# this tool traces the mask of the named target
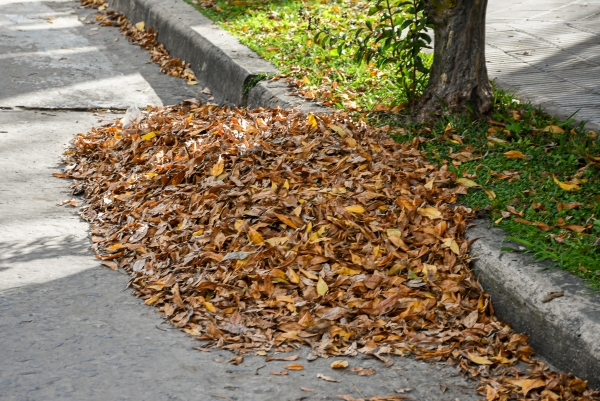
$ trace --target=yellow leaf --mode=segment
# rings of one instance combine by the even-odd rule
[[[333,361],[330,366],[331,366],[332,369],[343,369],[348,367],[348,361],[344,360],[336,360],[338,361]]]
[[[505,153],[504,154],[506,158],[511,159],[524,159],[525,157],[523,153],[519,151],[512,150]]]
[[[477,364],[482,365],[491,365],[494,363],[493,362],[486,358],[481,356],[473,355],[475,354],[468,353],[468,356],[471,361]]]
[[[357,275],[361,273],[361,271],[356,270],[345,267],[333,272],[340,275],[351,276]]]
[[[290,227],[294,229],[296,229],[298,228],[294,222],[288,217],[284,215],[275,213],[276,217],[282,222]],[[297,207],[300,208],[301,208],[301,206]]]
[[[388,229],[386,232],[389,238],[393,236],[401,238],[402,236],[402,231],[398,229]]]
[[[220,156],[219,159],[217,163],[212,167],[212,174],[215,178],[216,177],[222,174],[224,170],[224,161]]]
[[[561,134],[565,133],[565,130],[562,128],[558,126],[554,125],[549,125],[543,129],[543,132],[548,132],[554,134]]]
[[[364,213],[365,211],[365,210],[362,206],[358,205],[355,205],[351,206],[345,207],[345,210],[351,213]]]
[[[427,217],[431,219],[438,219],[442,218],[442,213],[435,208],[433,207],[427,207],[425,208],[418,208],[417,211],[420,215]]]
[[[312,231],[312,226],[313,228],[312,222],[309,222],[307,225],[306,229],[305,230],[306,233],[308,233]]]
[[[460,254],[459,246],[455,240],[451,238],[445,238],[443,242],[445,247],[450,248],[452,252],[453,252],[458,255]]]
[[[281,245],[287,242],[290,238],[291,237],[274,237],[269,239],[268,239],[264,242],[266,242],[273,246]]]
[[[492,200],[496,198],[496,195],[494,191],[493,190],[483,189],[483,190],[486,194],[488,197],[488,198]]]
[[[333,124],[330,124],[328,127],[340,135],[340,137],[344,137],[347,135],[343,128]]]
[[[283,188],[288,189],[289,189],[290,185],[289,186],[289,182],[286,178],[286,180],[283,185]]]
[[[301,205],[297,207],[293,210],[294,216],[295,214],[298,218],[300,215],[302,210],[302,206]],[[294,227],[292,228],[296,228],[298,227]]]
[[[162,296],[164,294],[160,293],[159,293],[154,296],[146,300],[145,303],[147,305],[151,305],[158,301]]]
[[[456,183],[463,185],[467,187],[480,187],[480,185],[476,183],[476,182],[466,178],[460,178],[456,180]]]
[[[346,144],[351,148],[355,148],[357,146],[357,142],[354,138],[350,137],[349,137],[345,139]]]
[[[533,389],[543,387],[547,384],[546,383],[545,381],[541,379],[524,379],[520,385],[521,387],[521,391],[524,396],[527,396],[528,392],[532,390]]]
[[[559,181],[553,173],[553,178],[554,182],[560,186],[563,190],[570,191],[577,191],[581,189],[578,184],[569,184]]]
[[[107,248],[108,251],[114,251],[125,248],[124,247],[124,245],[120,244],[115,244]]]
[[[264,239],[261,234],[256,231],[255,229],[251,228],[249,228],[248,233],[248,238],[251,243],[255,245],[261,245],[264,243]]]
[[[300,278],[298,274],[292,269],[289,267],[288,266],[287,274],[288,280],[292,283],[297,284],[300,282]]]
[[[192,236],[197,237],[197,236],[201,236],[204,232],[204,230],[201,230],[197,231],[193,233],[192,232]]]
[[[304,274],[307,278],[314,280],[320,280],[320,278],[314,274],[308,271],[301,268],[299,268],[300,272]]]
[[[318,122],[313,114],[308,114],[308,121],[309,125],[313,128],[317,128],[318,126]]]
[[[388,275],[393,275],[399,272],[400,272],[406,268],[406,265],[400,263],[396,263],[388,272]]]
[[[318,295],[322,295],[326,294],[329,288],[328,286],[323,279],[319,277],[319,279],[317,285],[317,291]]]
[[[156,132],[153,131],[148,133],[144,135],[143,134],[141,138],[145,140],[146,141],[148,141],[156,136]]]
[[[143,22],[139,22],[135,24],[135,26],[138,30],[143,31],[145,28],[145,23]]]
[[[207,311],[212,313],[216,313],[216,309],[212,303],[208,302],[204,302],[205,307]]]
[[[157,173],[153,172],[148,172],[150,173],[145,173],[145,176],[151,179],[158,175]]]
[[[234,226],[235,230],[239,233],[242,229],[245,223],[245,220],[236,220],[234,224]]]

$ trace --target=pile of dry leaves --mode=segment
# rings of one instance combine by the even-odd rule
[[[468,190],[444,165],[440,168],[427,162],[416,146],[394,144],[393,140],[344,114],[314,115],[276,109],[251,111],[186,102],[180,106],[149,109],[141,122],[125,130],[119,121],[75,138],[65,173],[57,176],[75,178],[74,193],[84,193],[88,201],[81,215],[91,223],[95,252],[107,267],[126,269],[131,275],[130,284],[145,302],[158,308],[176,326],[199,339],[214,341],[214,345],[240,353],[257,353],[307,344],[312,347],[312,358],[367,353],[391,365],[390,355],[415,355],[420,359],[448,362],[469,376],[482,379],[481,391],[489,401],[513,398],[543,400],[600,400],[600,393],[587,389],[587,383],[570,375],[551,372],[545,365],[532,359],[528,338],[495,319],[490,299],[469,271],[468,243],[463,237],[472,212],[454,202]],[[515,367],[520,360],[530,365],[528,374]]]
[[[175,59],[169,56],[169,52],[156,38],[158,34],[151,26],[147,31],[144,22],[133,24],[126,18],[124,14],[111,10],[107,10],[108,4],[101,0],[82,0],[80,4],[96,9],[101,13],[96,18],[97,22],[104,26],[115,26],[120,27],[124,35],[128,36],[129,40],[147,50],[151,55],[151,59],[161,67],[161,72],[167,75],[187,79],[190,84],[196,84],[196,77],[189,64],[179,58]]]

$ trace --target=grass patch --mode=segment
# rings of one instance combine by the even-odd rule
[[[420,148],[426,151],[430,159],[447,166],[457,176],[471,181],[479,186],[470,188],[461,201],[474,209],[487,211],[493,225],[500,226],[527,251],[540,260],[552,260],[562,267],[585,279],[595,288],[600,288],[600,218],[600,169],[600,151],[596,134],[579,126],[572,128],[571,121],[560,121],[527,103],[522,103],[506,92],[495,87],[496,101],[495,112],[491,121],[473,122],[458,116],[448,116],[439,119],[429,127],[414,127],[404,130],[404,135],[395,134],[398,141],[413,141],[416,137],[420,138]]]
[[[240,39],[240,41],[277,66],[282,72],[278,79],[286,79],[301,97],[319,101],[328,106],[351,111],[400,109],[407,99],[403,96],[399,97],[396,85],[396,73],[392,67],[380,69],[371,64],[357,65],[352,59],[353,53],[337,54],[336,50],[325,49],[313,43],[312,38],[316,32],[309,32],[308,14],[320,20],[322,26],[330,28],[333,32],[345,29],[352,24],[366,18],[367,3],[348,1],[343,2],[297,1],[221,1],[215,2],[213,7],[205,8],[195,4],[198,9],[211,19]],[[431,57],[426,57],[426,61],[431,62]],[[194,6],[194,1],[187,1]]]
[[[474,209],[488,211],[492,224],[500,226],[526,250],[539,259],[547,259],[585,279],[594,287],[600,288],[600,186],[600,148],[596,134],[588,132],[583,126],[573,127],[573,121],[560,121],[527,103],[522,103],[509,94],[495,87],[495,110],[492,120],[473,122],[461,116],[445,116],[426,126],[411,126],[402,114],[388,113],[390,109],[398,111],[406,99],[398,95],[393,69],[381,70],[371,65],[355,65],[351,53],[337,54],[312,44],[305,15],[309,12],[334,31],[364,18],[366,11],[364,3],[356,2],[273,1],[266,2],[218,0],[211,8],[197,7],[206,15],[236,36],[245,44],[273,63],[283,72],[281,79],[285,79],[305,98],[319,100],[329,106],[357,112],[375,126],[384,127],[399,141],[417,141],[433,161],[444,165],[471,187],[461,201]]]

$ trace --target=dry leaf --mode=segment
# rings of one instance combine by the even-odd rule
[[[564,291],[560,291],[556,292],[549,292],[546,296],[542,301],[544,303],[546,303],[551,301],[554,299],[564,296]]]
[[[468,353],[468,356],[471,361],[479,365],[490,365],[494,363],[485,357],[475,355],[471,353]]]
[[[330,366],[331,366],[332,369],[343,369],[348,367],[348,361],[344,360],[335,360],[337,361],[333,361]]]
[[[323,279],[319,277],[317,285],[317,293],[322,296],[323,295],[325,295],[328,291],[329,287],[328,286]]]
[[[561,134],[565,133],[565,130],[562,128],[558,126],[554,125],[549,125],[543,129],[543,132],[547,132],[555,134]]]
[[[354,368],[349,369],[349,371],[355,373],[360,376],[370,376],[375,374],[376,373],[375,369],[371,368],[354,367]]]
[[[345,210],[351,213],[364,213],[365,211],[365,210],[362,206],[358,205],[354,205],[352,206],[346,207]]]
[[[476,182],[466,178],[460,178],[456,180],[456,183],[459,184],[463,185],[467,187],[480,187],[480,185],[476,183]]]
[[[570,191],[577,191],[581,189],[579,185],[575,184],[570,184],[563,182],[559,181],[554,174],[552,176],[555,183],[559,185],[563,190]]]
[[[431,219],[438,219],[442,218],[442,213],[435,208],[433,207],[428,207],[424,208],[419,208],[417,209],[418,213]]]
[[[156,306],[174,326],[212,345],[242,353],[265,354],[266,350],[290,351],[299,344],[312,345],[311,358],[326,357],[344,358],[367,352],[384,363],[394,362],[388,355],[410,352],[424,360],[447,361],[452,358],[461,374],[498,382],[500,396],[518,398],[521,387],[510,384],[509,380],[537,379],[541,371],[545,380],[557,383],[552,391],[583,397],[583,384],[551,371],[532,358],[528,339],[493,317],[490,296],[482,291],[470,268],[465,232],[474,213],[458,203],[465,186],[427,185],[436,176],[436,182],[451,183],[455,176],[447,169],[429,163],[423,153],[410,144],[399,145],[383,133],[340,113],[314,115],[316,126],[299,112],[280,109],[251,110],[205,105],[190,101],[178,106],[148,108],[135,126],[123,130],[120,120],[76,137],[66,157],[69,177],[78,178],[73,189],[88,196],[81,214],[90,224],[98,259],[111,260],[131,276],[130,287],[149,305]],[[218,176],[212,173],[219,157],[229,163]],[[144,142],[141,136],[149,132],[160,132],[159,138]],[[342,127],[346,135],[331,134],[331,124]],[[511,361],[523,361],[531,373],[511,365]],[[368,375],[375,371],[358,368],[353,373]],[[276,214],[287,217],[298,229],[282,221]],[[355,139],[357,148],[348,147],[347,137]],[[505,215],[523,218],[514,208]],[[344,209],[360,205],[361,213]],[[147,172],[157,173],[152,180],[143,175]],[[123,249],[106,250],[119,243]],[[469,362],[460,359],[469,351]],[[503,172],[512,180],[514,172]],[[499,369],[486,368],[493,362]],[[564,220],[556,225],[569,226]]]
[[[220,156],[218,160],[218,161],[212,168],[212,175],[216,177],[222,174],[224,170],[224,161]]]
[[[511,159],[524,159],[525,157],[525,156],[522,152],[513,150],[512,150],[505,153],[504,154],[506,158]]]
[[[326,381],[331,382],[338,382],[338,380],[336,380],[328,376],[324,375],[320,373],[318,375],[317,373],[317,378],[319,378]]]
[[[270,356],[265,359],[266,362],[273,361],[294,361],[298,359],[299,358],[299,354],[295,354],[295,355],[286,356],[284,357],[280,357]]]

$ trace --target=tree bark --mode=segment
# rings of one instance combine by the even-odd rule
[[[477,118],[488,115],[493,107],[493,95],[487,72],[485,57],[485,28],[487,0],[425,0],[427,16],[434,26],[434,59],[430,74],[430,80],[418,105],[418,119],[422,121],[446,108],[451,112],[458,113],[472,112]]]

